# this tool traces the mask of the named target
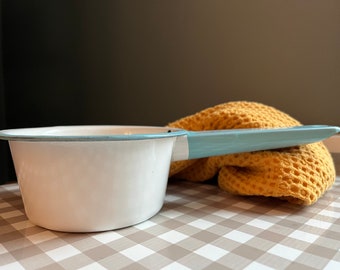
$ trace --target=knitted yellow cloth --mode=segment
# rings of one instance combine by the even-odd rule
[[[170,170],[170,176],[191,181],[206,181],[217,175],[220,188],[233,194],[246,195],[255,195],[277,197],[293,203],[307,205],[313,204],[334,182],[336,176],[332,157],[322,142],[274,150],[241,153],[184,161],[172,162]],[[203,130],[249,128],[264,128],[296,126],[301,124],[290,116],[272,107],[257,103],[241,101],[237,102],[230,102],[206,109],[193,115],[188,116],[169,124],[168,126],[195,131]]]

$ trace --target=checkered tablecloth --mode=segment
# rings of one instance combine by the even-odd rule
[[[135,226],[114,231],[86,234],[64,233],[47,230],[31,224],[26,217],[17,183],[0,186],[0,269],[177,269],[300,269],[340,269],[340,178],[338,177],[334,186],[316,204],[306,207],[293,205],[283,201],[268,198],[240,197],[231,195],[220,190],[215,185],[173,181],[169,183],[164,206],[160,212],[149,220]]]

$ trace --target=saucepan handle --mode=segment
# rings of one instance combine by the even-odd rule
[[[205,157],[222,155],[236,153],[264,150],[282,148],[312,143],[326,139],[340,132],[340,127],[321,125],[306,125],[286,128],[250,129],[233,129],[225,130],[203,131],[188,131],[186,135],[178,137],[174,147],[172,161],[201,158]]]

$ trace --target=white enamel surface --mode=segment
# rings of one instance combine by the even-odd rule
[[[180,136],[176,137],[176,141],[174,145],[171,161],[175,161],[186,160],[189,158],[189,147],[187,135],[183,135],[185,136]]]
[[[34,224],[53,230],[72,232],[86,232],[110,230],[132,225],[145,220],[156,214],[162,208],[167,182],[171,155],[175,137],[158,139],[133,141],[58,142],[9,141],[27,216]]]

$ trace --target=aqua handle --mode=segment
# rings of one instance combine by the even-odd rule
[[[323,140],[331,136],[340,132],[340,127],[319,125],[307,125],[303,126],[284,128],[256,129],[237,129],[225,130],[203,131],[196,132],[192,131],[187,131],[188,155],[188,159],[193,159],[205,157],[244,152],[274,149],[306,144]]]

